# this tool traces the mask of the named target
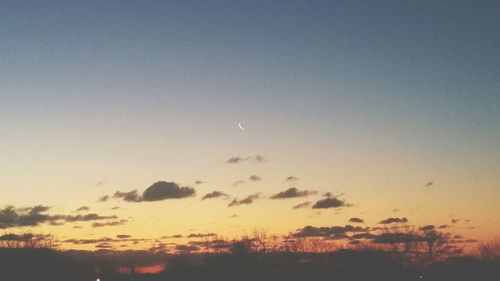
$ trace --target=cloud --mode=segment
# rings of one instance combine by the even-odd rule
[[[175,249],[178,253],[189,253],[200,250],[200,247],[199,247],[195,245],[177,245],[176,244]]]
[[[63,225],[64,223],[81,222],[103,220],[117,219],[118,217],[114,215],[110,216],[104,216],[93,213],[82,215],[63,215],[59,214],[55,215],[51,215],[47,214],[51,207],[39,205],[34,207],[22,208],[16,208],[12,206],[8,206],[1,210],[0,211],[0,229],[28,226],[37,226],[41,224],[47,223],[51,225]]]
[[[328,197],[317,201],[312,207],[314,209],[320,209],[333,208],[337,208],[341,207],[348,206],[345,202],[334,197]]]
[[[4,229],[13,227],[24,226],[36,226],[42,223],[50,221],[50,215],[42,214],[50,209],[50,207],[39,205],[34,207],[17,209],[12,206],[8,206],[1,210],[0,211],[0,229]]]
[[[264,156],[260,155],[255,155],[257,156],[246,156],[248,157],[235,156],[231,157],[228,159],[226,161],[227,164],[236,164],[245,162],[250,161],[258,163],[261,163],[266,161],[266,159]]]
[[[293,187],[283,191],[271,196],[270,198],[273,199],[284,199],[293,198],[304,197],[309,195],[316,194],[316,192],[315,191],[311,191],[305,190],[301,191],[294,187]]]
[[[358,223],[364,223],[364,220],[360,218],[355,217],[351,217],[353,218],[350,218],[349,222]]]
[[[294,233],[293,236],[298,237],[317,237],[342,238],[346,238],[346,233],[356,233],[365,232],[369,230],[369,228],[357,227],[350,225],[341,226],[323,227],[315,227],[308,225]]]
[[[119,239],[124,239],[133,237],[131,235],[123,234],[119,234],[115,236]]]
[[[77,212],[84,211],[88,211],[91,209],[87,206],[83,206],[79,208],[75,211]]]
[[[376,243],[385,244],[405,243],[417,241],[419,238],[418,236],[410,233],[384,233],[377,235],[373,241]]]
[[[1,236],[0,237],[0,241],[27,241],[33,238],[33,234],[22,234],[20,235],[12,233],[8,233]]]
[[[143,192],[143,201],[156,201],[168,199],[178,199],[183,198],[190,197],[195,195],[195,189],[188,187],[180,187],[177,183],[171,182],[160,181],[155,183],[148,188]]]
[[[187,238],[202,238],[213,237],[217,235],[214,233],[192,233],[188,235]]]
[[[92,226],[94,228],[110,226],[117,226],[126,224],[129,221],[125,219],[122,219],[120,220],[108,222],[102,222],[104,223],[97,222],[93,223]]]
[[[183,238],[183,235],[179,234],[175,234],[175,235],[166,236],[160,237],[163,239],[174,239]]]
[[[404,218],[391,217],[386,219],[385,219],[379,222],[379,224],[384,224],[401,223],[406,223],[408,222],[407,218],[403,217]]]
[[[98,200],[98,202],[104,202],[108,201],[110,197],[109,195],[107,195],[100,197]]]
[[[454,224],[458,223],[460,220],[461,219],[451,219],[451,223]]]
[[[219,191],[214,191],[209,193],[208,193],[202,197],[202,200],[210,199],[215,198],[219,198],[221,197],[226,199],[230,196],[229,195],[223,192]]]
[[[183,198],[190,197],[195,195],[195,190],[190,187],[180,187],[177,183],[173,182],[158,181],[149,187],[140,195],[137,190],[133,190],[128,192],[124,192],[116,191],[112,198],[117,198],[121,199],[126,202],[148,202],[159,201],[169,199],[178,199]]]
[[[312,202],[308,201],[306,202],[300,203],[296,205],[295,205],[291,208],[295,210],[296,209],[307,208],[312,205]]]
[[[261,195],[260,193],[256,193],[250,195],[245,198],[240,200],[236,198],[228,204],[228,207],[230,207],[247,204],[252,204],[253,202],[261,197]]]
[[[53,216],[52,218],[57,220],[58,219],[62,219],[67,222],[74,222],[89,221],[102,220],[115,219],[119,218],[115,215],[109,216],[103,216],[93,213],[89,213],[91,214],[82,215],[70,216],[72,215],[62,216]]]
[[[142,201],[142,197],[139,195],[137,190],[131,190],[133,191],[125,192],[116,191],[114,195],[113,194],[113,198],[116,198],[123,199],[123,201],[128,202],[140,202]]]
[[[235,164],[247,161],[249,160],[249,157],[245,157],[245,158],[237,156],[233,157],[231,157],[227,160],[226,161],[227,164]]]
[[[195,186],[196,185],[204,184],[205,182],[200,180],[196,180],[195,182]]]
[[[433,183],[435,182],[430,181],[426,183],[425,186],[425,187],[429,187],[435,184]]]
[[[257,175],[253,175],[249,177],[249,181],[254,182],[262,180],[262,178]]]
[[[294,182],[298,181],[298,177],[294,176],[288,176],[286,179],[287,182]]]
[[[427,226],[423,226],[419,228],[421,230],[426,232],[430,231],[434,231],[436,227],[433,225],[425,225]]]

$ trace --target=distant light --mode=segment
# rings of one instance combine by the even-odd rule
[[[97,278],[96,281],[100,281],[100,278]]]

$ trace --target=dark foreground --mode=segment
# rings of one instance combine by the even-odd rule
[[[45,249],[0,249],[0,280],[33,281],[94,281],[98,278],[102,281],[124,281],[133,280],[137,281],[184,280],[338,280],[346,281],[353,280],[386,280],[390,281],[421,280],[460,280],[496,280],[500,280],[500,261],[486,260],[469,257],[456,257],[427,266],[419,266],[406,264],[386,253],[369,251],[341,251],[325,254],[276,253],[251,253],[243,255],[225,254],[218,254],[171,256],[166,255],[144,256],[130,254],[121,256],[102,254],[75,252],[61,252]],[[163,262],[166,266],[165,270],[152,274],[134,272],[135,265]]]

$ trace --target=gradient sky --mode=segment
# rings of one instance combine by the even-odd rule
[[[299,1],[4,1],[0,2],[0,206],[28,207],[40,204],[52,207],[51,213],[70,213],[81,206],[89,206],[92,212],[129,219],[127,225],[94,229],[88,224],[56,226],[25,227],[15,231],[51,232],[66,237],[106,236],[125,232],[135,236],[148,237],[195,232],[214,232],[232,237],[259,227],[285,234],[310,223],[317,226],[345,225],[351,216],[363,217],[370,226],[389,216],[405,216],[414,224],[449,224],[452,218],[472,221],[456,227],[456,231],[477,239],[489,238],[499,234],[500,160],[500,2],[494,1]],[[98,197],[120,191],[143,190],[160,179],[196,188],[196,197],[155,202],[125,203],[114,199],[98,204]],[[200,200],[204,194],[218,189],[239,198],[259,192],[268,197],[291,186],[319,192],[313,197],[284,200],[261,199],[247,206],[227,207],[229,200]],[[309,209],[291,210],[291,206],[306,201],[316,201],[327,191],[353,205],[346,208],[318,210]],[[225,163],[230,157],[265,156],[265,162]],[[286,183],[287,176],[299,177],[297,183]],[[259,175],[262,181],[248,182],[251,175]],[[247,182],[233,187],[239,179]],[[239,121],[247,130],[238,130]],[[206,183],[194,185],[198,179]]]

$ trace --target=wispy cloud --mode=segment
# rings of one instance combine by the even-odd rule
[[[403,217],[403,218],[394,217],[390,217],[390,218],[385,219],[379,222],[379,224],[384,224],[401,223],[406,223],[408,222],[407,218]]]
[[[311,195],[316,194],[316,191],[302,190],[298,190],[297,188],[293,187],[286,190],[273,195],[269,198],[274,199],[285,199],[294,198],[303,197]]]
[[[260,193],[254,193],[256,194],[252,194],[243,199],[235,199],[228,204],[228,207],[231,207],[240,205],[251,204],[256,200],[262,197]]]
[[[308,201],[306,202],[300,203],[296,205],[295,205],[291,208],[295,210],[296,209],[307,208],[311,206],[312,204],[312,202]]]
[[[266,161],[267,160],[264,156],[260,155],[255,155],[257,156],[248,156],[244,157],[240,156],[235,156],[231,157],[228,159],[226,161],[227,164],[236,164],[251,161],[249,162],[261,163]]]
[[[262,178],[260,176],[256,175],[252,175],[249,177],[249,181],[254,182],[262,180]]]
[[[223,192],[219,191],[215,191],[208,193],[202,197],[202,200],[210,199],[215,198],[222,198],[226,199],[229,198],[229,195]]]

